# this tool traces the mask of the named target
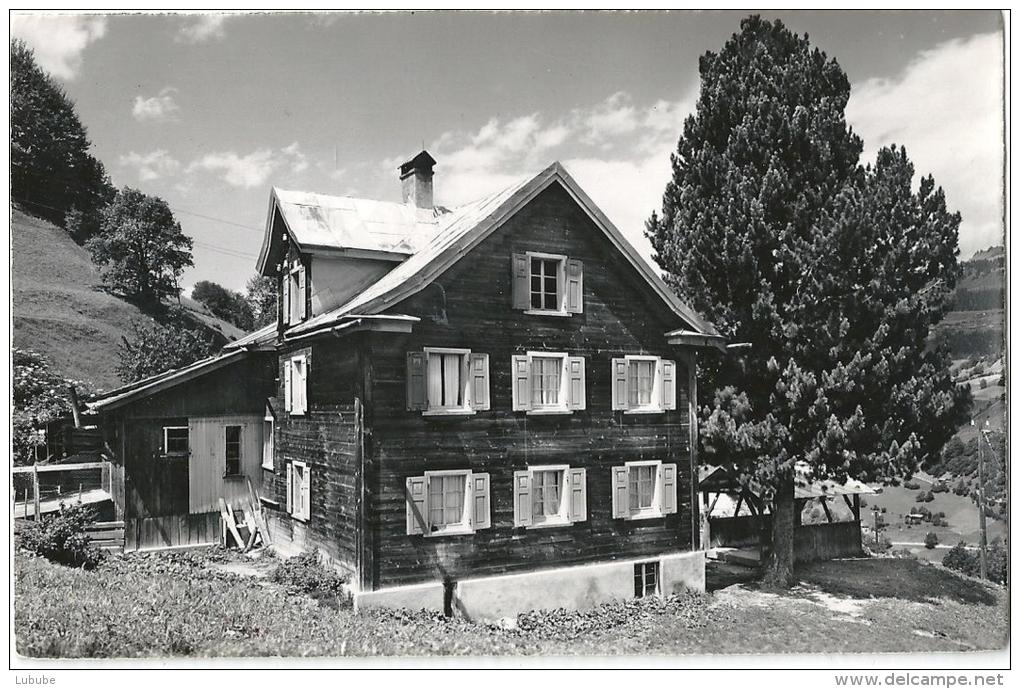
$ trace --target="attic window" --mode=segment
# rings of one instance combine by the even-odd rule
[[[527,252],[512,254],[512,289],[513,307],[532,315],[569,316],[583,311],[583,266],[581,261],[562,255],[537,252]]]

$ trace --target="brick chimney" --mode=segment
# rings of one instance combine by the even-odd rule
[[[433,166],[437,163],[427,151],[423,150],[414,157],[399,166],[403,202],[419,208],[430,209],[434,208],[433,189]]]

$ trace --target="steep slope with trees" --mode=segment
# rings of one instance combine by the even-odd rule
[[[701,91],[696,113],[688,118],[672,160],[673,178],[665,190],[662,213],[649,219],[647,233],[672,286],[717,325],[730,342],[750,344],[738,353],[704,360],[700,400],[704,462],[729,465],[753,493],[765,496],[774,517],[766,583],[784,588],[792,582],[795,465],[806,462],[816,478],[876,480],[909,474],[922,461],[938,453],[958,423],[969,398],[951,381],[947,351],[927,347],[930,330],[945,315],[957,276],[957,215],[947,211],[943,193],[928,176],[912,191],[913,167],[902,148],[882,149],[875,165],[859,167],[862,142],[847,126],[844,113],[851,89],[841,66],[779,23],[751,16],[718,54],[708,53],[700,61]]]

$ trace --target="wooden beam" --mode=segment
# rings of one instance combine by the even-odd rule
[[[833,518],[831,513],[827,505],[827,499],[828,498],[824,497],[819,498],[822,507],[829,523],[833,523]]]

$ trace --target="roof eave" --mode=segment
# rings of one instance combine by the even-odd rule
[[[682,329],[666,333],[667,342],[671,345],[704,348],[714,348],[726,354],[727,348],[727,342],[722,336],[715,334],[710,334]]]

